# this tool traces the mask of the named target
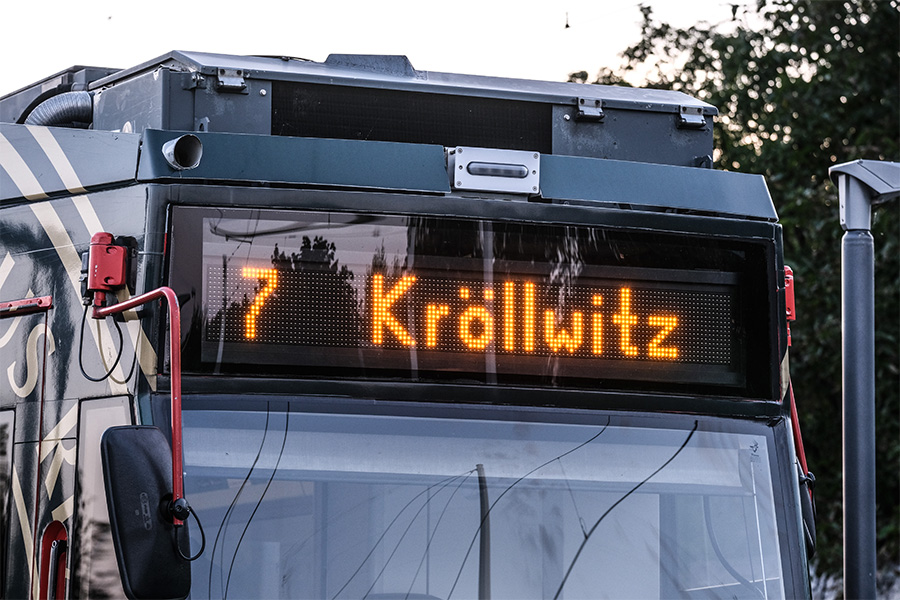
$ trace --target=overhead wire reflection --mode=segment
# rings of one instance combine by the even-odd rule
[[[504,495],[521,482],[537,471],[554,462],[570,454],[591,443],[606,431],[609,426],[610,418],[607,416],[607,422],[600,431],[586,441],[555,457],[543,463],[520,477],[500,493],[497,498],[493,501],[483,517],[469,545],[452,586],[447,596],[448,600],[452,597],[474,544],[491,512]]]

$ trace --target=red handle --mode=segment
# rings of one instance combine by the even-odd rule
[[[98,319],[126,311],[160,298],[165,298],[168,303],[170,322],[170,334],[169,339],[171,367],[172,456],[173,503],[183,497],[182,438],[181,403],[180,309],[175,291],[168,287],[162,287],[108,307],[93,307],[93,318]],[[184,524],[181,519],[173,517],[173,521],[176,526]]]

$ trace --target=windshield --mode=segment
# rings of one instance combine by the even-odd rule
[[[263,409],[185,411],[186,493],[206,529],[206,551],[193,565],[192,598],[481,598],[653,598],[676,597],[784,598],[767,429],[761,425],[747,433],[710,431],[712,420],[686,421],[686,428],[638,427],[619,418],[592,415],[593,423],[583,424],[292,412],[287,402],[262,402]],[[199,531],[192,525],[193,547],[199,548]]]

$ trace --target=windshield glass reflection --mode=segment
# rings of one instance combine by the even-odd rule
[[[185,411],[186,490],[206,529],[207,549],[193,567],[193,598],[476,598],[488,592],[494,598],[619,598],[686,597],[771,598],[784,596],[766,436],[687,429],[645,429],[609,424],[583,425],[289,412],[283,401],[260,411]]]

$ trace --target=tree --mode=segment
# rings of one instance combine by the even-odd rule
[[[635,85],[680,90],[717,106],[720,112],[714,132],[718,168],[764,174],[784,228],[786,262],[795,269],[798,320],[792,327],[791,370],[810,467],[818,477],[819,570],[840,571],[842,534],[840,231],[836,191],[826,175],[829,166],[857,159],[900,161],[900,2],[896,0],[758,0],[754,6],[733,5],[732,21],[679,29],[654,20],[651,8],[642,5],[641,39],[622,53],[623,63],[617,70],[602,68],[595,83]],[[875,207],[872,232],[876,243],[876,386],[877,516],[880,563],[900,561],[900,518],[898,514],[900,451],[900,363],[900,211],[896,202]],[[571,74],[572,81],[587,81],[586,72]]]

